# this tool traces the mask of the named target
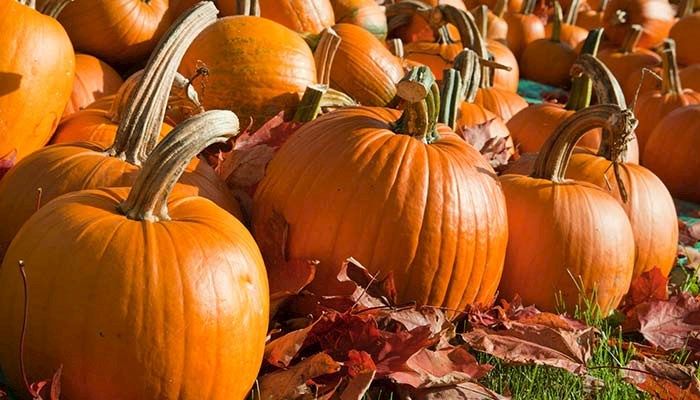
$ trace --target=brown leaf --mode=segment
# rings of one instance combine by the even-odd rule
[[[490,162],[493,167],[496,168],[507,164],[514,150],[507,137],[498,136],[499,132],[495,131],[492,127],[494,120],[493,119],[477,125],[459,127],[457,130],[463,138],[483,155],[486,160]]]
[[[340,396],[340,400],[360,400],[364,397],[376,375],[376,367],[371,357],[368,353],[351,350],[348,356],[348,360],[344,363],[348,370],[348,376],[347,383]]]
[[[643,303],[653,301],[663,301],[668,299],[668,278],[664,276],[657,267],[643,273],[632,281],[629,291],[623,300],[623,304],[620,308],[624,311],[629,311],[633,309],[637,306]]]
[[[290,332],[269,342],[265,347],[264,359],[271,365],[281,368],[285,368],[289,366],[291,362],[297,355],[306,341],[309,334],[315,325],[315,322],[304,328]]]
[[[511,398],[500,395],[478,383],[472,382],[465,382],[457,385],[452,385],[448,387],[422,389],[416,390],[403,388],[402,391],[409,393],[410,400],[507,400]]]
[[[361,263],[351,257],[344,262],[338,274],[338,281],[344,284],[342,294],[349,294],[352,299],[359,303],[363,303],[367,307],[374,307],[380,305],[393,305],[396,301],[396,291],[393,279],[393,275],[389,275],[382,280],[377,280],[376,276],[371,274]]]
[[[474,357],[463,347],[449,348],[435,351],[423,348],[409,358],[403,367],[394,369],[394,371],[387,376],[397,383],[410,386],[414,388],[426,388],[452,386],[482,378],[493,368],[489,365],[480,365]]]
[[[392,320],[399,323],[409,331],[421,326],[429,326],[432,334],[438,334],[453,327],[453,326],[447,319],[444,313],[440,310],[434,307],[421,306],[399,309],[391,312],[389,316]]]
[[[324,375],[331,374],[337,372],[341,369],[341,364],[332,359],[327,353],[318,353],[285,370],[277,371],[262,376],[259,381],[261,400],[292,400],[304,398],[304,396],[311,394],[311,390],[306,381]]]
[[[13,149],[13,151],[0,157],[0,181],[8,171],[16,164],[17,158],[17,151]]]
[[[586,363],[590,359],[592,348],[595,342],[596,330],[590,327],[577,330],[568,330],[545,325],[533,324],[525,324],[518,322],[511,322],[509,328],[504,330],[496,330],[485,328],[477,328],[462,335],[463,339],[474,349],[492,355],[508,362],[523,364],[533,364],[544,365],[561,368],[577,374],[584,374],[586,370]]]
[[[641,360],[632,360],[625,369],[622,370],[624,379],[628,382],[657,399],[664,400],[700,400],[700,385],[695,375],[695,371],[693,368],[651,358],[644,358]]]
[[[654,301],[638,305],[635,312],[639,322],[639,331],[647,341],[668,351],[680,349],[685,347],[692,333],[700,331],[700,299],[693,297],[687,293],[683,293],[666,301]]]

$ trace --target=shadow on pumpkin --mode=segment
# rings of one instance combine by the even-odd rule
[[[19,89],[22,77],[23,76],[15,73],[0,72],[0,96],[6,95],[13,92],[18,89]]]

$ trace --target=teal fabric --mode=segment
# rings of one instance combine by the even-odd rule
[[[556,87],[543,84],[533,81],[521,79],[518,86],[518,94],[524,98],[529,104],[538,104],[543,102],[546,97],[552,98],[552,97],[560,99],[568,97],[568,92],[562,89]]]

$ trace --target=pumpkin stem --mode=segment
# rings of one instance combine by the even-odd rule
[[[474,17],[471,13],[461,10],[449,5],[442,5],[438,7],[444,17],[445,22],[453,24],[457,27],[461,37],[463,46],[470,49],[474,50],[482,60],[482,65],[483,71],[481,75],[482,82],[481,83],[482,87],[491,87],[491,82],[490,65],[484,65],[491,60],[491,56],[487,50],[484,38],[481,34]],[[465,37],[470,38],[469,42],[465,41]]]
[[[405,54],[403,41],[399,38],[389,39],[388,44],[389,48],[392,54],[402,60],[405,58]]]
[[[178,67],[187,49],[200,32],[215,21],[218,11],[212,2],[200,2],[181,16],[162,38],[149,59],[141,79],[129,97],[129,103],[125,110],[117,131],[114,143],[108,151],[110,155],[121,158],[135,165],[142,165],[157,142],[168,103],[168,96]]]
[[[330,78],[331,68],[337,51],[340,45],[342,39],[332,28],[328,27],[321,33],[318,45],[315,50],[314,53],[315,62],[318,76],[317,79],[319,83],[328,86],[330,85]]]
[[[239,121],[235,114],[230,111],[212,110],[193,117],[180,124],[160,142],[143,166],[137,177],[127,198],[119,207],[120,212],[132,220],[153,222],[169,220],[167,205],[168,198],[174,186],[192,159],[207,147],[215,143],[221,143],[226,141],[237,134],[239,129]]]
[[[568,110],[579,110],[585,108],[590,104],[592,93],[592,86],[591,77],[587,75],[576,76],[576,73],[572,78],[572,87],[569,98],[565,107]],[[597,53],[603,32],[603,28],[599,28],[590,31],[581,49],[581,54],[588,54],[595,57]]]
[[[462,82],[462,91],[463,101],[473,103],[482,81],[481,75],[483,71],[482,67],[482,61],[476,53],[469,49],[465,49],[457,55],[454,62],[454,67],[460,74]]]
[[[682,18],[691,15],[694,11],[695,0],[681,0],[681,1],[678,6],[677,16],[678,18]]]
[[[552,27],[552,32],[550,40],[557,42],[561,42],[561,31],[563,16],[563,12],[560,4],[557,0],[554,3],[554,9]]]
[[[524,15],[527,15],[532,14],[536,6],[536,0],[525,0],[522,5],[520,13]]]
[[[351,106],[355,106],[358,104],[352,98],[343,92],[331,88],[327,88],[321,100],[320,105],[320,109],[331,108],[337,108]]]
[[[535,163],[535,167],[531,177],[541,179],[547,179],[556,183],[564,182],[566,170],[577,141],[590,130],[599,127],[616,132],[618,138],[628,138],[633,132],[638,122],[631,111],[623,109],[614,104],[598,104],[576,112],[561,123],[542,147]],[[624,199],[627,194],[622,194]],[[621,194],[624,190],[621,186]]]
[[[666,39],[664,41],[660,51],[661,51],[663,70],[663,74],[662,89],[663,93],[673,93],[678,95],[682,94],[683,88],[682,88],[676,56],[676,45],[674,39]]]
[[[488,13],[489,11],[487,5],[482,5],[473,10],[474,15],[475,23],[483,39],[487,37],[488,29]]]
[[[308,122],[314,120],[318,115],[320,113],[322,100],[328,89],[328,86],[321,84],[314,84],[307,87],[297,108],[292,121],[299,122]]]
[[[610,0],[602,0],[599,2],[599,6],[597,10],[596,11],[600,13],[604,12]]]
[[[440,95],[441,102],[438,122],[448,125],[454,130],[455,128],[459,106],[463,99],[462,79],[459,72],[456,70],[451,68],[444,70],[443,75],[442,87]]]
[[[505,12],[508,2],[508,0],[497,0],[494,6],[492,11],[497,17],[502,18]]]
[[[443,25],[445,26],[440,26],[437,30],[437,43],[442,44],[454,44],[455,42],[452,38],[448,28],[447,25]]]
[[[440,103],[440,94],[434,76],[429,68],[425,66],[420,66],[412,69],[397,85],[397,95],[406,102],[401,116],[394,124],[393,128],[394,132],[411,136],[429,144],[439,139],[436,127]]]
[[[236,3],[237,11],[236,9],[237,15],[246,16],[253,16],[260,17],[260,9],[258,0],[237,0],[237,5]]]
[[[43,5],[38,11],[48,16],[53,18],[57,18],[64,8],[74,0],[47,0]],[[34,1],[30,2],[34,4]]]
[[[572,0],[572,1],[568,10],[567,11],[564,21],[567,24],[571,25],[575,25],[580,7],[581,3],[581,0]]]
[[[28,7],[33,8],[31,9],[36,9],[36,4],[35,0],[15,0],[19,3]]]
[[[643,33],[643,27],[638,24],[632,24],[629,28],[627,33],[622,43],[620,50],[621,53],[626,54],[633,53],[635,50]]]
[[[385,11],[387,22],[388,31],[391,32],[400,27],[408,24],[414,16],[419,15],[427,21],[430,22],[430,15],[433,10],[430,6],[423,2],[418,0],[404,0],[404,1],[386,5]]]

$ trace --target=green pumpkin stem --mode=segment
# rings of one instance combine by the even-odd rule
[[[430,6],[419,0],[404,0],[404,1],[386,5],[385,10],[388,32],[391,32],[400,27],[409,24],[411,20],[414,16],[419,15],[427,21],[429,21],[432,10]]]
[[[622,44],[620,48],[620,52],[624,54],[629,54],[634,52],[642,36],[643,32],[643,27],[638,24],[634,24],[629,27],[628,31],[623,40]]]
[[[690,15],[694,13],[695,0],[681,0],[681,1],[678,6],[677,12],[677,16],[678,18],[682,18]]]
[[[570,92],[570,96],[565,107],[568,110],[580,110],[590,105],[592,94],[592,84],[591,77],[585,74],[572,77],[572,88]],[[596,57],[603,31],[603,28],[598,28],[590,31],[581,49],[581,54],[587,54]]]
[[[405,58],[405,53],[403,41],[399,38],[389,39],[388,42],[389,48],[392,54],[398,58],[402,60]]]
[[[317,79],[319,83],[328,86],[330,85],[330,80],[331,70],[336,53],[342,40],[340,36],[331,28],[329,27],[322,32],[317,46],[314,52],[314,57],[318,76]]]
[[[633,114],[630,110],[621,109],[618,105],[610,104],[598,104],[578,111],[560,124],[541,149],[535,163],[534,170],[530,177],[549,180],[556,183],[562,183],[565,179],[565,173],[577,142],[584,135],[592,129],[601,127],[616,132],[618,138],[628,138],[636,128],[637,122]],[[623,199],[627,197],[624,187],[620,184],[620,189]]]
[[[563,12],[561,6],[558,1],[554,1],[554,9],[552,25],[552,33],[550,39],[555,42],[561,42],[561,32],[563,16]]]
[[[328,89],[327,85],[319,84],[315,84],[307,87],[297,108],[292,121],[299,122],[308,122],[314,120],[318,115],[320,113],[322,100]]]
[[[448,5],[438,6],[446,22],[455,25],[459,30],[463,45],[466,48],[472,49],[482,60],[481,87],[489,87],[492,85],[490,69],[493,66],[487,65],[491,59],[486,47],[485,41],[472,14]],[[469,38],[468,43],[464,38]]]
[[[442,86],[440,94],[441,103],[438,118],[438,122],[442,123],[449,126],[454,130],[456,125],[458,111],[463,98],[462,79],[459,72],[456,70],[451,68],[444,70],[443,75]]]
[[[572,1],[564,19],[564,23],[571,25],[575,25],[577,20],[577,18],[581,3],[581,0],[572,0]]]
[[[463,100],[470,103],[474,102],[482,80],[481,75],[483,71],[481,67],[482,65],[481,60],[475,52],[469,49],[465,49],[456,56],[454,64],[454,68],[459,71],[462,82]]]
[[[497,0],[493,8],[492,12],[497,16],[500,18],[502,18],[506,10],[508,4],[508,0]]]
[[[135,165],[141,165],[146,159],[157,143],[168,104],[169,94],[178,67],[187,49],[200,32],[215,21],[218,11],[212,2],[200,2],[180,17],[162,38],[149,59],[141,79],[129,97],[129,101],[118,128],[114,143],[108,151],[110,155],[121,158]]]
[[[482,5],[474,9],[473,14],[477,28],[482,38],[486,38],[488,33],[488,6]]]
[[[524,0],[521,9],[520,13],[524,15],[528,15],[533,13],[536,6],[536,0]]]
[[[48,16],[53,18],[57,18],[64,8],[74,0],[47,0],[43,5],[38,11]],[[35,3],[33,0],[31,3]]]
[[[320,107],[321,109],[332,108],[338,108],[358,105],[357,102],[345,93],[331,88],[327,88],[321,100]]]
[[[421,140],[426,143],[432,143],[438,139],[438,135],[436,127],[440,104],[440,96],[438,87],[434,76],[429,68],[425,66],[421,66],[412,69],[397,85],[397,95],[406,103],[401,116],[394,124],[394,133],[408,135]]]
[[[237,7],[236,11],[237,15],[248,16],[253,16],[260,17],[260,9],[258,0],[237,0],[236,8]]]
[[[678,95],[682,94],[683,90],[681,83],[676,56],[676,45],[674,39],[666,39],[662,45],[660,53],[661,52],[663,67],[663,74],[662,89],[663,93],[673,93]]]
[[[119,210],[128,218],[133,220],[155,222],[169,220],[167,201],[176,183],[181,176],[192,159],[210,145],[224,142],[237,134],[239,129],[239,121],[235,114],[229,111],[211,110],[193,117],[180,124],[161,141],[144,164],[136,179],[126,200],[120,205]]]

